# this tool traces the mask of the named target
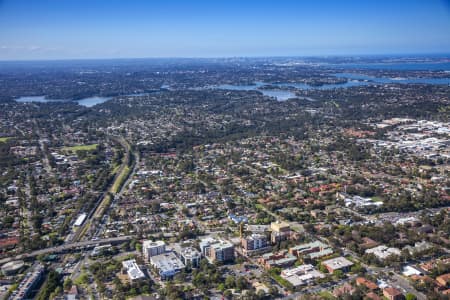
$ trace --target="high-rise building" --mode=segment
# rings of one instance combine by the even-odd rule
[[[189,265],[193,268],[195,268],[199,267],[200,262],[201,258],[201,253],[200,253],[194,248],[190,247],[186,247],[181,250],[180,253],[181,260],[186,266]]]
[[[271,237],[271,242],[275,244],[276,243],[283,240],[289,239],[291,232],[290,226],[289,224],[285,222],[281,222],[277,221],[278,222],[272,222],[271,225],[271,232],[272,230]]]
[[[30,272],[26,273],[22,280],[15,291],[11,294],[9,299],[17,300],[28,299],[33,290],[39,285],[43,277],[45,269],[43,265],[39,264],[35,264]]]
[[[223,241],[219,241],[221,242],[212,245],[211,248],[211,257],[212,261],[224,262],[233,261],[235,257],[234,252],[234,245],[228,242]]]
[[[255,251],[269,247],[268,246],[268,240],[266,235],[262,234],[253,234],[251,235],[241,239],[241,243],[244,253],[248,254],[252,252],[253,251]]]
[[[205,238],[200,243],[200,247],[203,255],[213,262],[216,261],[220,262],[224,262],[233,261],[235,257],[234,252],[234,245],[229,242],[213,238]]]
[[[165,253],[165,245],[164,241],[153,241],[147,240],[143,242],[143,255],[145,260],[149,261],[150,257],[158,255]]]

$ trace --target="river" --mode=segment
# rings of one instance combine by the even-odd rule
[[[34,102],[42,103],[63,102],[77,102],[79,105],[87,107],[91,107],[95,105],[103,103],[113,98],[109,97],[101,97],[95,96],[77,100],[71,100],[53,99],[49,99],[45,97],[47,96],[23,96],[18,98],[14,101],[23,103]]]

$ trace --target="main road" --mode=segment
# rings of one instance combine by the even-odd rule
[[[122,243],[127,241],[132,240],[133,236],[122,236],[120,237],[115,237],[103,239],[76,242],[72,243],[67,243],[62,245],[38,250],[28,253],[21,254],[16,256],[12,257],[5,258],[0,260],[0,265],[11,261],[16,260],[24,259],[38,256],[39,255],[62,253],[79,248],[80,249],[92,247],[99,245],[111,244]]]
[[[132,239],[132,236],[126,236],[101,239],[94,239],[85,241],[81,241],[83,236],[90,228],[94,219],[98,219],[102,217],[107,207],[110,200],[108,196],[109,193],[114,194],[121,191],[125,181],[121,183],[120,181],[127,178],[130,174],[130,165],[135,163],[132,159],[131,147],[127,141],[122,137],[118,137],[114,136],[113,138],[125,149],[126,153],[112,183],[109,186],[107,190],[103,192],[96,204],[87,217],[83,225],[79,227],[70,241],[69,241],[62,245],[38,250],[28,253],[20,254],[13,257],[8,257],[0,260],[0,264],[15,260],[33,257],[44,254],[61,253],[78,248],[84,248],[92,246],[113,243],[118,243],[127,241]],[[135,169],[133,164],[132,170],[134,173]]]

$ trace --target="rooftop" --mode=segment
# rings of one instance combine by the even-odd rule
[[[201,256],[201,255],[195,248],[189,247],[185,247],[187,248],[183,248],[180,252],[181,255],[186,258],[196,258]]]
[[[387,246],[381,245],[374,248],[369,249],[365,250],[365,252],[370,254],[371,253],[381,259],[384,259],[391,255],[400,255],[400,250],[396,248],[388,248]]]
[[[164,246],[165,244],[165,242],[163,241],[155,241],[147,240],[143,242],[143,247],[147,248],[151,247],[155,247]]]
[[[163,254],[157,255],[150,258],[150,262],[156,267],[163,273],[184,268],[184,265],[180,259],[172,252],[168,252]]]
[[[338,257],[336,258],[330,259],[322,262],[324,265],[329,267],[335,270],[348,267],[353,265],[353,263],[345,258],[343,257]]]
[[[143,278],[145,278],[145,275],[141,270],[134,259],[130,260],[124,261],[122,263],[123,267],[127,270],[127,273],[128,275],[131,280],[135,280]]]
[[[229,242],[225,241],[222,241],[222,240],[218,242],[211,245],[211,247],[215,249],[216,250],[221,250],[226,249],[234,246],[233,245],[233,244]]]

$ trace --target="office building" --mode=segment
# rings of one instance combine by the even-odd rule
[[[155,256],[151,256],[149,260],[151,266],[155,268],[158,274],[162,280],[172,279],[174,275],[182,271],[185,266],[181,260],[172,252],[169,252],[161,254]]]
[[[190,247],[186,247],[186,248],[181,249],[180,254],[181,259],[183,263],[187,266],[192,266],[190,267],[195,268],[199,267],[200,262],[201,258],[201,253],[194,248]]]
[[[145,260],[149,261],[150,257],[158,255],[165,253],[165,245],[164,241],[153,241],[147,240],[143,242],[143,255]]]
[[[133,259],[131,260],[127,260],[122,262],[123,269],[124,271],[128,276],[130,280],[130,281],[134,281],[145,278],[146,277],[145,275],[139,267],[136,262],[137,261]]]

